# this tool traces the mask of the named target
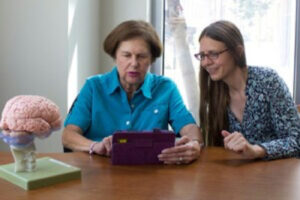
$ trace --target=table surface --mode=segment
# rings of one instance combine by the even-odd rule
[[[79,152],[73,153],[49,153],[38,154],[38,157],[48,156],[64,162],[78,167],[82,169],[82,176],[80,180],[74,180],[38,189],[27,191],[0,178],[0,200],[27,199],[52,199],[72,200],[83,199],[102,199],[106,200],[115,199],[141,200],[170,199],[174,200],[207,199],[211,199],[215,200],[222,199],[238,200],[247,199],[251,200],[256,199],[273,199],[271,200],[282,199],[286,200],[295,199],[300,200],[300,159],[293,158],[270,161],[254,161],[246,160],[233,152],[227,151],[222,148],[212,147],[205,148],[201,155],[200,159],[188,165],[151,165],[129,166],[119,166],[111,165],[109,158],[99,156],[95,155],[91,156],[86,153]],[[13,156],[8,152],[0,152],[0,164],[5,164],[13,162]]]

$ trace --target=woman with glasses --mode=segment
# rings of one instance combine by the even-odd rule
[[[273,159],[296,156],[300,156],[300,120],[293,100],[285,83],[274,70],[260,67],[247,66],[243,38],[239,30],[233,23],[226,21],[218,21],[206,27],[202,32],[199,38],[200,50],[195,56],[200,62],[200,119],[201,127],[205,139],[206,145],[219,146],[223,146],[228,149],[241,154],[248,159]]]

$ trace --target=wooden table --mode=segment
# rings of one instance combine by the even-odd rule
[[[223,199],[228,200],[260,199],[265,200],[269,199],[300,200],[300,160],[295,158],[277,160],[273,161],[251,161],[242,159],[239,155],[226,151],[221,148],[207,148],[202,152],[200,160],[188,165],[174,165],[122,166],[114,166],[110,164],[109,158],[101,157],[96,155],[90,156],[86,153],[61,153],[39,154],[39,156],[49,156],[67,163],[82,168],[82,176],[81,180],[75,180],[29,191],[24,190],[4,180],[0,179],[0,200],[28,199],[75,200],[79,199],[90,200],[102,199],[107,200],[113,199],[118,200],[124,199],[133,200],[151,200],[162,199],[179,200],[202,199],[206,200],[210,199],[214,200]],[[0,153],[0,164],[11,163],[13,159],[10,153]]]

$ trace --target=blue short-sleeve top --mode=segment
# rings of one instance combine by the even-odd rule
[[[120,84],[116,66],[111,71],[105,74],[96,75],[88,78],[72,106],[66,118],[64,125],[66,126],[70,124],[80,127],[83,132],[85,137],[95,141],[101,141],[104,137],[112,135],[116,130],[133,130],[137,131],[148,130],[153,130],[154,128],[167,129],[169,123],[177,134],[186,124],[195,124],[195,120],[184,104],[180,94],[174,82],[166,77],[147,73],[144,81],[140,88],[135,92],[133,97],[129,103],[126,93]]]

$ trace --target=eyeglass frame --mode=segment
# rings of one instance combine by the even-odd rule
[[[204,57],[206,57],[211,60],[213,60],[213,61],[218,59],[220,54],[221,54],[229,50],[227,47],[226,49],[219,51],[215,52],[211,51],[213,52],[208,52],[207,54],[201,53],[200,52],[195,54],[194,55],[197,60],[202,61],[206,58]]]

